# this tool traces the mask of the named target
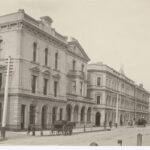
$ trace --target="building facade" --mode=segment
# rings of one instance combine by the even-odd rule
[[[118,96],[118,121],[125,123],[129,119],[142,116],[147,117],[147,110],[149,94],[142,86],[135,86],[134,82],[106,65],[87,65],[90,60],[86,53],[78,41],[73,38],[71,40],[55,31],[52,27],[52,19],[47,16],[41,17],[40,20],[36,20],[24,12],[24,10],[19,10],[18,12],[2,16],[0,16],[0,125],[2,122],[2,115],[4,103],[4,93],[6,77],[6,69],[8,62],[8,57],[11,56],[11,63],[9,75],[9,79],[7,115],[7,128],[18,130],[27,128],[29,124],[35,124],[37,128],[48,128],[53,124],[55,120],[66,120],[76,122],[76,127],[82,127],[85,125],[90,127],[94,125],[99,126],[103,125],[104,121],[107,120],[107,124],[111,120],[115,122],[117,99]]]
[[[137,120],[142,117],[144,117],[148,122],[149,104],[149,92],[144,89],[142,85],[139,86],[135,84],[132,80],[125,76],[123,69],[119,72],[102,63],[95,63],[97,64],[92,64],[88,65],[88,92],[88,96],[93,98],[95,102],[94,110],[95,120],[95,122],[94,120],[96,126],[103,126],[105,121],[106,122],[107,126],[111,120],[113,124],[117,123],[119,125],[126,125],[130,121]]]
[[[90,60],[77,40],[75,39],[68,41],[67,37],[63,36],[55,31],[55,29],[51,27],[52,21],[50,17],[46,16],[39,18],[42,20],[36,20],[25,13],[23,9],[17,12],[0,17],[0,67],[0,117],[0,123],[2,120],[2,115],[6,72],[7,58],[11,55],[11,70],[9,78],[9,87],[7,127],[11,129],[26,129],[29,124],[34,124],[38,127],[48,128],[55,120],[64,120],[75,121],[77,126],[81,126],[85,124],[92,125],[92,116],[93,104],[92,99],[87,97],[87,62]]]

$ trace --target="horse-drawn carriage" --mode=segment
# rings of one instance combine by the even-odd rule
[[[72,133],[73,127],[75,126],[75,122],[71,122],[63,120],[58,120],[60,121],[55,121],[51,127],[50,129],[53,135],[54,131],[58,132],[57,133],[58,135],[60,132],[64,135],[71,135]]]
[[[145,128],[147,121],[143,118],[142,118],[138,119],[138,121],[136,123],[136,125],[140,126],[144,126]]]

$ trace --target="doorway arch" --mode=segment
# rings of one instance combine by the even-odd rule
[[[74,108],[74,122],[78,122],[78,117],[79,111],[78,113],[79,109],[79,106],[77,104]]]
[[[36,106],[32,104],[30,105],[29,118],[29,124],[35,124],[35,118]]]
[[[42,112],[41,123],[42,128],[46,129],[47,123],[47,106],[43,106],[42,108]]]
[[[71,121],[71,118],[72,108],[70,104],[69,103],[66,107],[66,119],[67,121]]]
[[[95,126],[100,126],[101,125],[101,121],[100,123],[101,119],[101,115],[100,112],[97,112],[95,116]]]

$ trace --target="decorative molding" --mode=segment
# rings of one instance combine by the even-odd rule
[[[59,79],[60,79],[61,76],[57,73],[53,75],[54,78]]]
[[[42,74],[46,76],[50,76],[51,73],[48,69],[44,69],[42,72]]]
[[[29,69],[33,72],[40,73],[40,71],[39,67],[35,66],[37,67],[32,67]]]

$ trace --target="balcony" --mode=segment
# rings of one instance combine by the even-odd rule
[[[69,71],[67,75],[68,77],[77,78],[86,79],[86,76],[84,72],[75,70],[69,70]]]
[[[84,102],[94,104],[94,102],[92,98],[86,97],[85,97],[78,95],[70,93],[67,93],[67,99],[72,100],[78,102]]]

